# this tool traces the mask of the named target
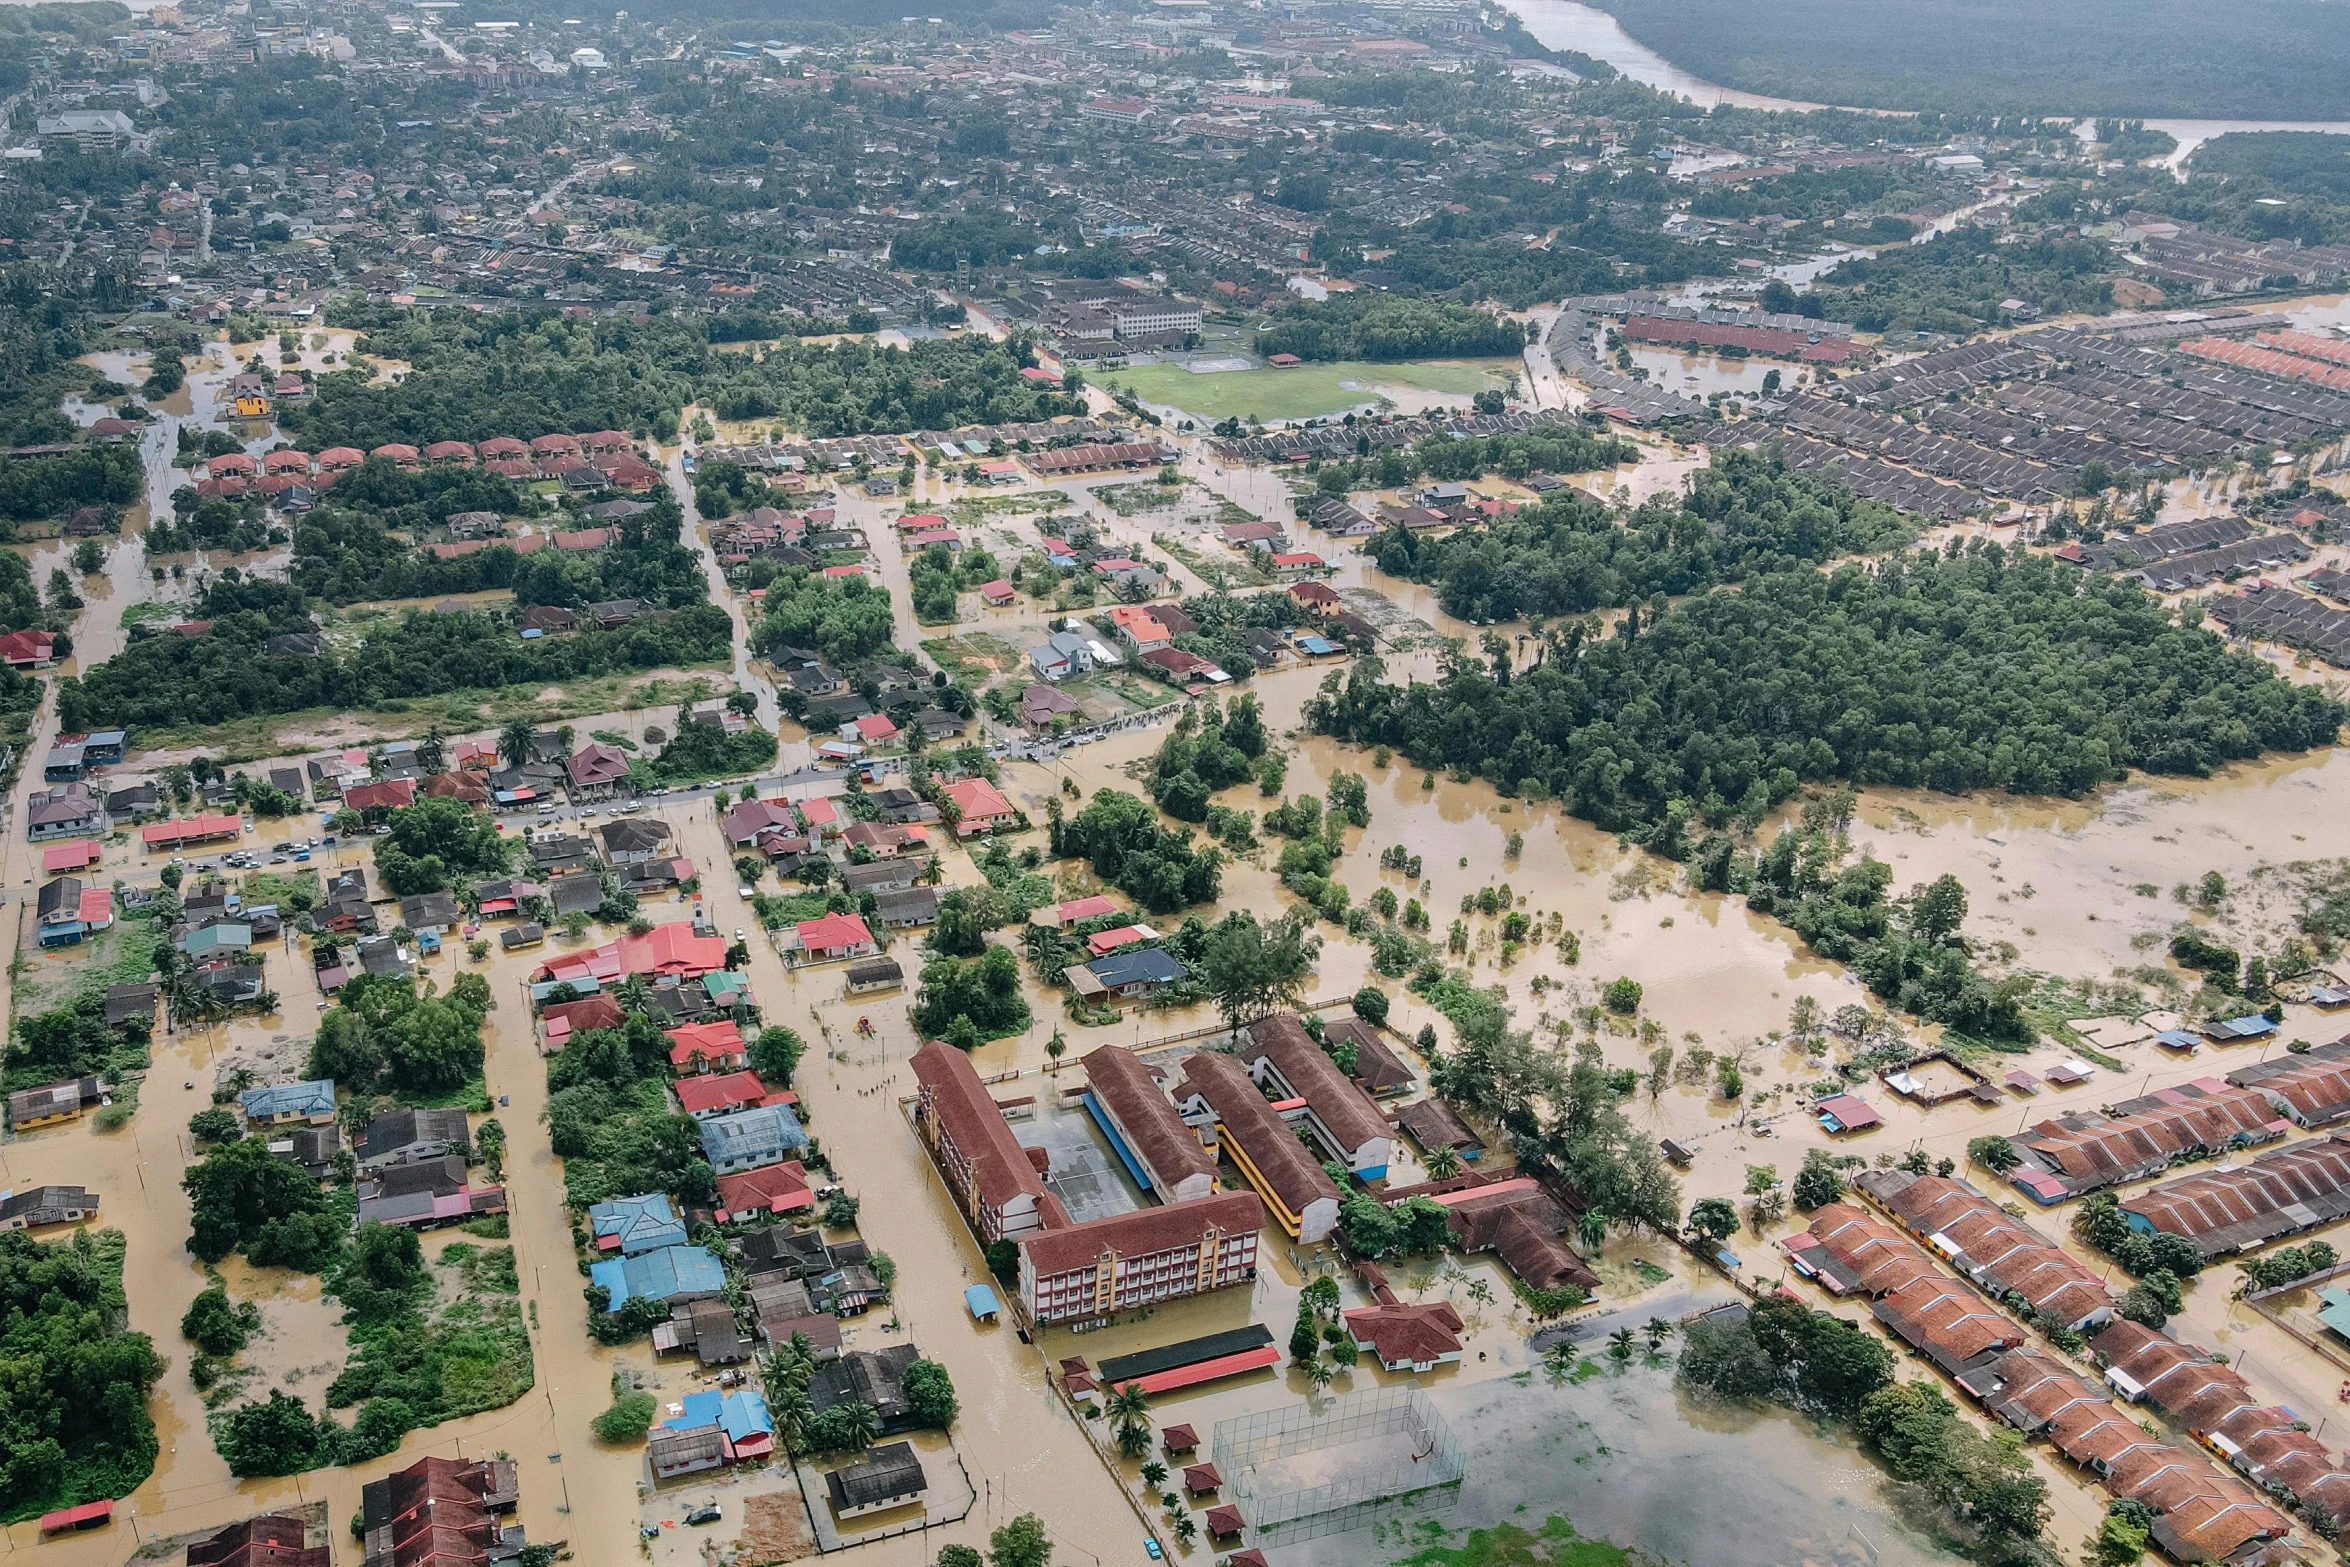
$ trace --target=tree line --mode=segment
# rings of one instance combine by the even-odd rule
[[[1481,623],[1576,614],[1666,595],[1682,595],[1730,582],[1906,544],[1915,530],[1891,508],[1789,471],[1767,456],[1735,451],[1695,474],[1682,497],[1656,496],[1636,508],[1611,508],[1572,488],[1482,526],[1439,537],[1422,536],[1399,524],[1376,536],[1371,549],[1382,570],[1433,586],[1447,614]]]
[[[1611,636],[1596,635],[1580,620],[1547,628],[1527,669],[1499,636],[1487,639],[1487,662],[1456,654],[1438,682],[1391,686],[1376,659],[1329,679],[1305,711],[1315,729],[1359,743],[1391,745],[1422,765],[1485,778],[1509,793],[1554,797],[1599,826],[1648,839],[1677,805],[1714,827],[1759,801],[1784,800],[1806,781],[2075,795],[2133,771],[2201,775],[2228,761],[2333,743],[2345,715],[2341,702],[2291,682],[2206,630],[2181,624],[2137,585],[2083,575],[2058,562],[1981,543],[1832,572],[1778,572],[1665,609],[1635,604]]]
[[[199,601],[198,615],[214,620],[209,632],[192,638],[168,632],[135,639],[116,657],[59,684],[60,719],[74,729],[211,724],[316,708],[365,709],[391,701],[518,685],[541,686],[592,676],[723,661],[731,654],[731,622],[725,610],[705,602],[606,631],[591,629],[525,642],[506,614],[475,610],[437,614],[414,610],[371,626],[351,650],[327,645],[314,654],[269,646],[274,637],[316,634],[306,594],[286,584],[230,580],[227,573]]]
[[[1486,311],[1455,303],[1358,290],[1284,310],[1255,333],[1255,346],[1260,355],[1289,354],[1305,360],[1335,361],[1344,360],[1397,361],[1423,358],[1516,355],[1526,344],[1523,329]]]

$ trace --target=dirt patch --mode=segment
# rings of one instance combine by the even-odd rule
[[[735,1567],[760,1567],[799,1560],[817,1554],[817,1546],[807,1508],[795,1489],[750,1495],[744,1502],[745,1523],[731,1559]]]

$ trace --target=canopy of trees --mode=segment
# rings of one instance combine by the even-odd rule
[[[397,1094],[429,1098],[447,1095],[481,1073],[485,1056],[481,1029],[490,1001],[487,983],[477,972],[459,973],[446,995],[421,995],[413,979],[362,974],[345,985],[321,1019],[308,1066],[312,1077],[329,1077],[358,1095],[382,1088]]]
[[[1221,889],[1222,852],[1212,847],[1195,847],[1189,833],[1162,828],[1156,810],[1147,802],[1121,791],[1100,789],[1077,816],[1052,823],[1051,850],[1055,857],[1087,859],[1102,879],[1126,892],[1149,912],[1168,913],[1215,900]]]
[[[119,1232],[81,1233],[46,1245],[14,1230],[0,1235],[0,1360],[8,1369],[0,1410],[0,1518],[10,1523],[54,1508],[125,1495],[150,1476],[159,1447],[146,1405],[147,1393],[165,1367],[146,1335],[122,1330],[128,1307],[122,1283],[124,1241]]]
[[[2279,104],[2291,104],[2296,118],[2339,119],[2350,115],[2350,45],[2329,8],[2318,0],[2290,0],[2234,15],[2217,29],[2208,10],[2184,0],[2072,0],[2056,7],[2029,0],[1983,0],[1959,10],[1927,0],[1806,0],[1759,10],[1727,0],[1607,0],[1606,6],[1636,39],[1666,52],[1677,66],[1730,88],[1813,102],[1902,110],[1923,108],[2010,115],[2131,115],[2206,118],[2272,118]]]
[[[769,583],[765,616],[752,631],[753,646],[762,656],[773,657],[784,648],[812,649],[834,665],[857,661],[889,645],[895,626],[888,592],[861,577],[825,578],[819,574],[795,571],[781,574]]]
[[[1480,622],[1570,614],[1640,601],[1661,593],[1678,596],[1751,576],[1894,547],[1909,541],[1914,531],[1890,508],[1796,474],[1757,454],[1731,452],[1694,476],[1686,496],[1657,496],[1638,507],[1617,512],[1572,489],[1482,527],[1426,539],[1398,525],[1372,541],[1382,570],[1433,585],[1447,613]]]
[[[509,617],[490,612],[409,613],[371,625],[354,651],[326,650],[314,657],[270,651],[263,644],[280,634],[316,632],[305,593],[284,584],[226,580],[209,588],[199,611],[216,622],[208,634],[191,639],[165,633],[135,640],[113,659],[59,685],[60,718],[82,729],[122,726],[179,727],[318,708],[369,708],[394,700],[519,685],[535,688],[590,676],[723,661],[731,653],[731,622],[725,610],[703,603],[607,631],[587,629],[528,642],[520,640]]]
[[[375,846],[377,870],[387,891],[402,896],[451,888],[460,879],[499,875],[509,869],[522,844],[501,834],[492,818],[454,799],[428,795],[419,797],[412,805],[392,810],[383,823],[389,831]]]
[[[924,1037],[942,1040],[964,1049],[1028,1028],[1032,1012],[1021,990],[1018,959],[1010,948],[991,944],[981,956],[968,962],[940,955],[925,963],[912,1012],[914,1024]]]
[[[2131,769],[2200,775],[2229,760],[2332,743],[2344,709],[2320,691],[2291,684],[2205,630],[2183,626],[2134,584],[2082,577],[2059,563],[1980,545],[1940,556],[1753,578],[1742,592],[1709,594],[1592,641],[1575,625],[1550,633],[1535,668],[1512,671],[1503,646],[1492,669],[1458,658],[1439,683],[1384,685],[1374,659],[1309,703],[1310,723],[1355,742],[1393,745],[1423,766],[1459,768],[1514,792],[1548,793],[1604,828],[1653,834],[1677,803],[1711,823],[1784,797],[1805,779],[2076,795]]]
[[[1436,357],[1517,355],[1525,344],[1524,330],[1485,311],[1454,303],[1368,291],[1336,294],[1328,301],[1284,309],[1255,334],[1255,346],[1262,355],[1289,353],[1301,359],[1394,361]]]

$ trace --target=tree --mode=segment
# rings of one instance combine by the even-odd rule
[[[225,1108],[213,1107],[198,1112],[191,1116],[188,1127],[191,1137],[198,1142],[224,1143],[236,1140],[242,1135],[242,1128],[236,1116]]]
[[[1822,1150],[1814,1149],[1807,1152],[1804,1162],[1792,1184],[1792,1196],[1795,1207],[1807,1213],[1837,1201],[1844,1195],[1844,1182],[1832,1158]]]
[[[1739,1220],[1735,1206],[1729,1199],[1718,1197],[1700,1198],[1691,1208],[1688,1221],[1690,1229],[1709,1243],[1719,1245],[1738,1230]]]
[[[1608,985],[1603,993],[1602,1002],[1609,1011],[1626,1016],[1636,1013],[1639,1009],[1642,997],[1642,988],[1639,983],[1627,977],[1620,977]]]
[[[910,1364],[903,1376],[904,1391],[913,1412],[925,1427],[943,1431],[951,1428],[958,1413],[957,1397],[946,1369],[934,1361],[919,1359]]]
[[[1169,1472],[1166,1466],[1154,1459],[1141,1464],[1139,1474],[1146,1490],[1155,1491],[1168,1479]]]
[[[932,950],[947,956],[962,958],[976,958],[986,950],[984,930],[966,892],[959,889],[949,892],[941,899],[929,941]]]
[[[856,1197],[843,1193],[829,1199],[823,1213],[823,1221],[826,1226],[836,1228],[853,1228],[857,1226],[860,1203]]]
[[[992,1532],[990,1539],[990,1567],[1049,1567],[1053,1548],[1041,1519],[1032,1513],[1025,1513]]]
[[[2003,1175],[2017,1168],[2023,1163],[2023,1158],[2008,1137],[1997,1135],[1987,1135],[1971,1139],[1967,1146],[1967,1155],[1970,1161],[1995,1174]]]
[[[1462,1168],[1460,1158],[1456,1150],[1449,1144],[1439,1144],[1427,1151],[1423,1164],[1429,1176],[1436,1180],[1444,1180],[1458,1174]]]
[[[1001,1239],[989,1244],[985,1250],[985,1261],[991,1275],[1006,1283],[1013,1283],[1018,1279],[1019,1253],[1016,1243]]]
[[[184,1315],[181,1325],[182,1335],[208,1355],[228,1356],[243,1348],[261,1321],[259,1309],[252,1302],[232,1303],[223,1284],[215,1283],[197,1295]]]
[[[599,1442],[614,1446],[642,1442],[658,1412],[658,1403],[653,1395],[638,1390],[617,1395],[614,1403],[591,1421],[591,1432]]]
[[[1913,933],[1924,940],[1937,943],[1950,941],[1956,937],[1969,910],[1966,889],[1955,875],[1946,873],[1931,883],[1919,887],[1911,894],[1909,921]]]
[[[941,1548],[934,1567],[985,1567],[984,1559],[978,1550],[967,1545],[950,1544]]]
[[[1319,939],[1308,934],[1304,916],[1296,910],[1269,924],[1261,924],[1252,912],[1235,909],[1209,929],[1193,968],[1228,1025],[1236,1029],[1281,1009],[1293,1008],[1302,998],[1320,950]]]
[[[1377,987],[1365,985],[1355,993],[1350,1004],[1356,1016],[1375,1026],[1385,1026],[1390,1012],[1390,999],[1385,992]]]
[[[266,1401],[241,1404],[223,1417],[215,1441],[231,1472],[241,1478],[295,1474],[331,1460],[331,1454],[321,1453],[321,1423],[313,1419],[306,1405],[281,1389],[272,1389]]]
[[[795,1031],[779,1025],[771,1025],[762,1029],[753,1041],[747,1053],[751,1068],[765,1084],[781,1089],[793,1084],[797,1066],[805,1051],[805,1043]]]
[[[192,1228],[187,1249],[209,1264],[262,1237],[269,1226],[324,1216],[328,1202],[315,1181],[297,1165],[272,1157],[260,1139],[243,1139],[216,1145],[207,1157],[184,1172],[182,1185],[192,1199]]]
[[[1115,1439],[1122,1453],[1130,1459],[1138,1457],[1149,1448],[1149,1400],[1138,1383],[1129,1382],[1116,1387],[1106,1404],[1106,1411],[1113,1422]]]
[[[1800,1401],[1831,1415],[1850,1415],[1863,1401],[1892,1379],[1893,1353],[1885,1343],[1842,1318],[1809,1308],[1788,1296],[1768,1295],[1755,1302],[1748,1314],[1755,1341],[1789,1381]]]
[[[1358,1256],[1375,1259],[1386,1255],[1396,1244],[1396,1227],[1394,1219],[1385,1205],[1367,1193],[1355,1192],[1346,1198],[1340,1209],[1339,1226],[1349,1251]]]

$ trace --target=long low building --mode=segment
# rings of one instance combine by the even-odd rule
[[[1216,1185],[1216,1162],[1140,1060],[1126,1048],[1108,1044],[1081,1058],[1089,1079],[1085,1105],[1119,1157],[1140,1184],[1170,1203],[1209,1195]]]
[[[1393,1155],[1393,1129],[1371,1099],[1312,1038],[1294,1014],[1278,1013],[1248,1025],[1249,1043],[1242,1047],[1239,1058],[1254,1083],[1274,1089],[1284,1101],[1303,1101],[1298,1116],[1325,1148],[1360,1180],[1382,1180]]]
[[[2278,1112],[2304,1128],[2320,1128],[2350,1117],[2350,1038],[2233,1070],[2224,1079],[2232,1086],[2256,1090],[2268,1098]]]
[[[2155,1511],[2153,1537],[2166,1554],[2181,1562],[2237,1562],[2257,1555],[2263,1542],[2283,1539],[2292,1523],[2259,1492],[2193,1450],[2152,1435],[2098,1387],[2034,1349],[2018,1347],[1959,1377],[1960,1384],[1994,1415],[2029,1438],[2045,1437],[2066,1458],[2096,1475],[2114,1497],[2137,1501]]]
[[[924,1044],[911,1059],[918,1086],[914,1118],[953,1194],[984,1245],[1071,1222],[1061,1199],[1049,1191],[963,1051],[933,1040]]]
[[[2218,1079],[2201,1079],[2109,1106],[2101,1113],[2068,1114],[2038,1123],[2010,1140],[2027,1159],[2010,1177],[2032,1199],[2047,1206],[2099,1189],[2156,1174],[2181,1157],[2227,1151],[2278,1139],[2289,1129],[2265,1096],[2254,1090],[2233,1087]]]
[[[2339,1134],[2278,1149],[2242,1165],[2205,1169],[2133,1194],[2120,1205],[2125,1218],[2141,1233],[2165,1232],[2191,1239],[2208,1260],[2350,1217],[2350,1137]]]
[[[1950,1177],[1913,1175],[1899,1170],[1877,1170],[1861,1174],[1854,1183],[1951,1265],[1997,1300],[2022,1299],[2039,1318],[2080,1332],[2111,1319],[2115,1304],[2112,1292],[2087,1268],[2028,1226],[2011,1217],[1967,1181]]]
[[[2350,1520],[2350,1476],[2293,1410],[2259,1401],[2241,1374],[2201,1349],[2134,1322],[2118,1320],[2094,1338],[2091,1346],[2106,1368],[2106,1380],[2129,1401],[2147,1403],[2179,1420],[2197,1439],[2259,1485],[2284,1490],[2304,1506],[2323,1511],[2339,1524]]]
[[[1342,1198],[1337,1187],[1289,1125],[1266,1100],[1245,1069],[1232,1056],[1201,1050],[1185,1060],[1186,1075],[1174,1094],[1186,1122],[1198,1129],[1204,1142],[1211,1136],[1263,1197],[1286,1232],[1309,1245],[1325,1239],[1335,1227]]]

